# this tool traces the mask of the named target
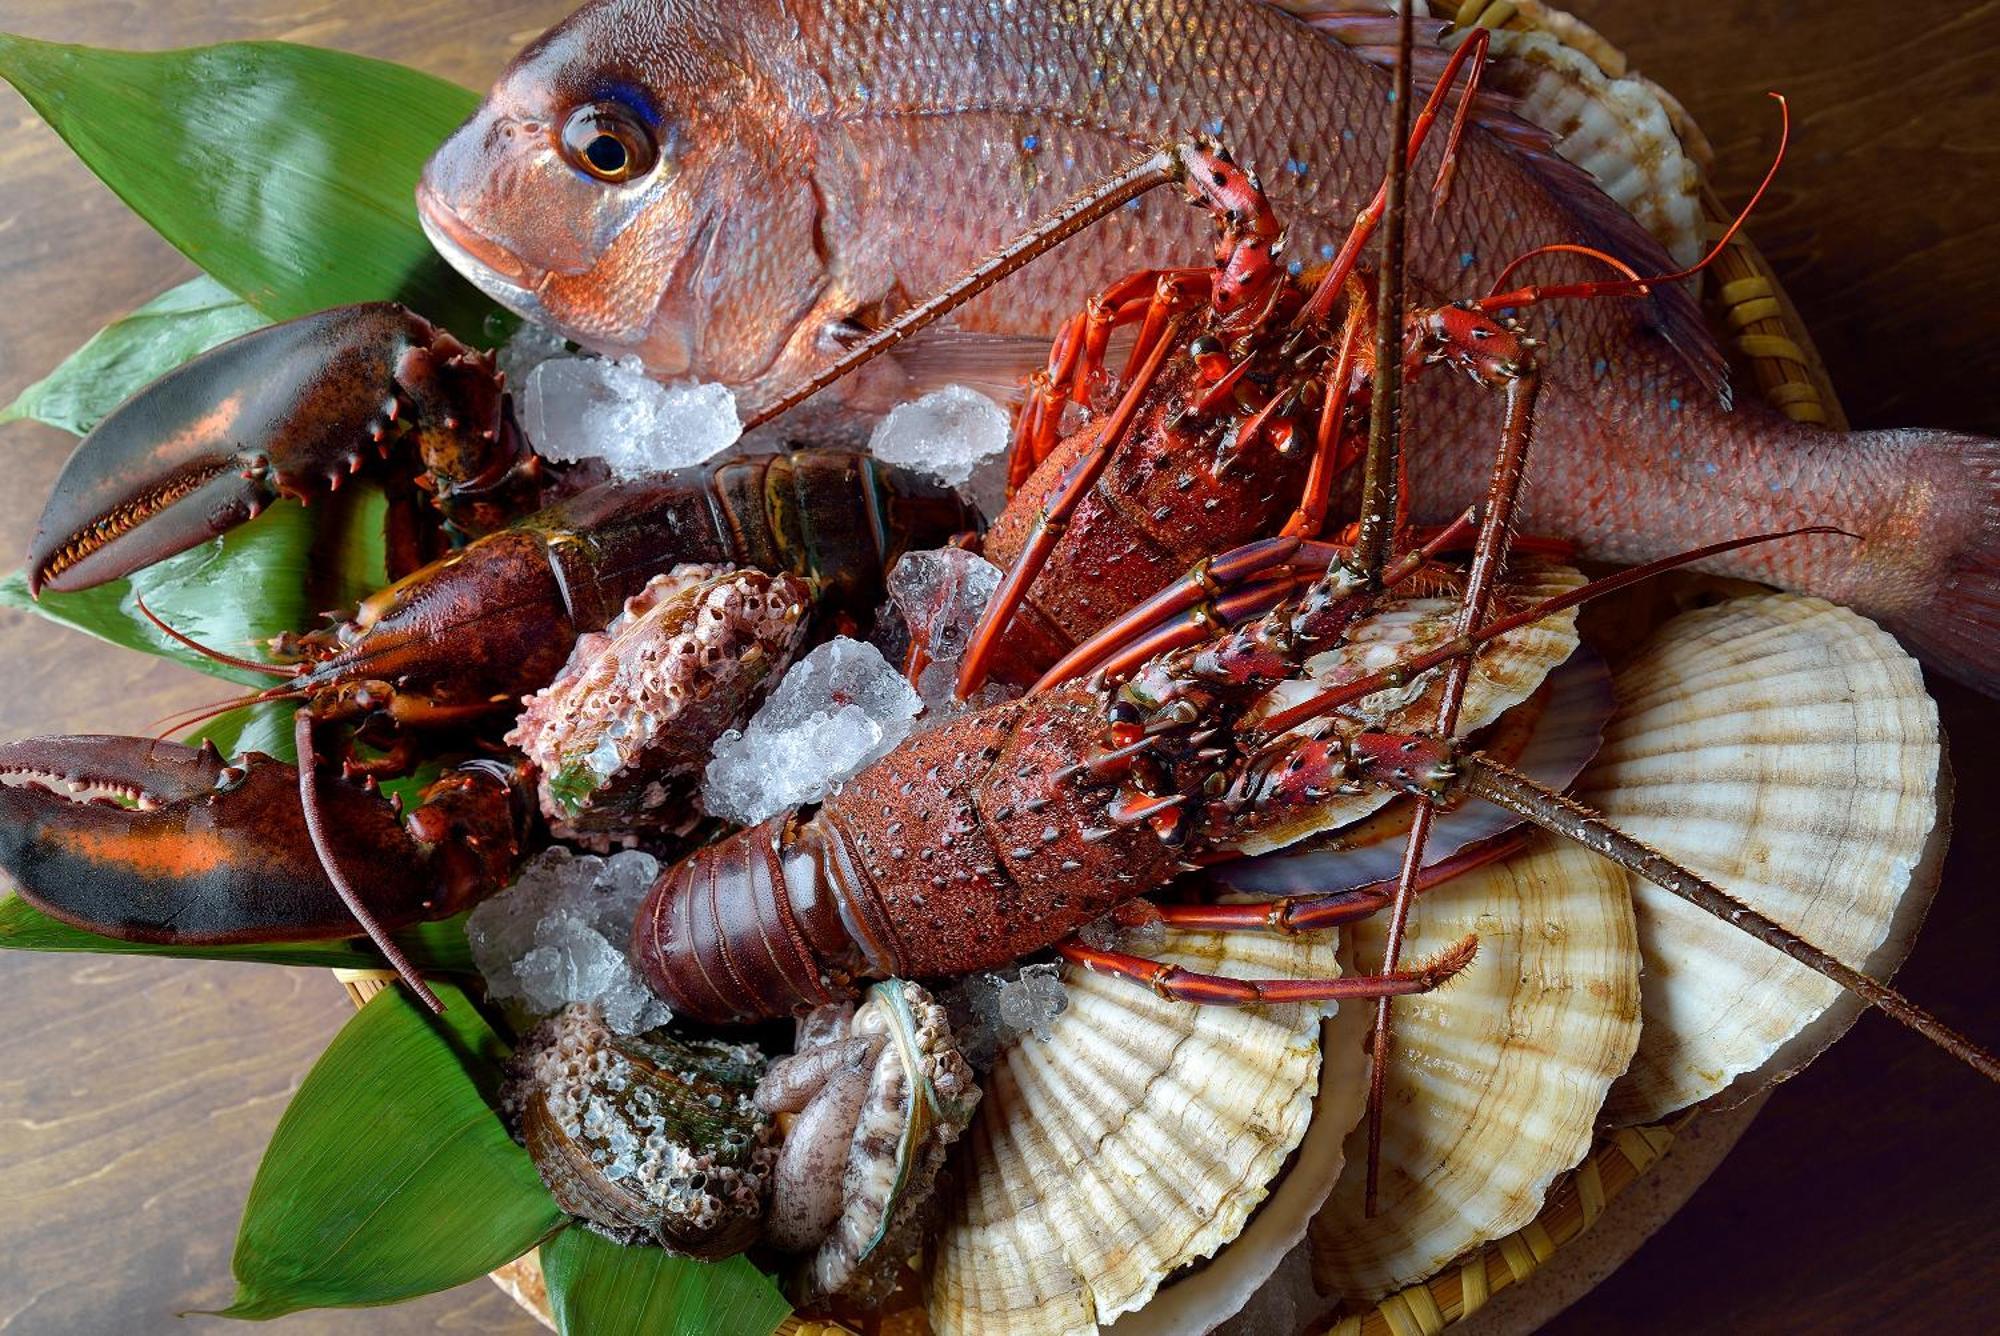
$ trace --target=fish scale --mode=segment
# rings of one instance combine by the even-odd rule
[[[501,301],[606,351],[643,354],[656,374],[726,381],[751,412],[835,357],[856,332],[943,286],[1046,212],[1169,138],[1214,132],[1261,177],[1299,262],[1327,256],[1383,174],[1391,82],[1379,66],[1280,6],[1257,0],[838,0],[819,5],[753,0],[721,12],[673,0],[595,0],[522,55],[475,116],[432,160],[419,201],[440,250]],[[1718,393],[1718,353],[1685,291],[1642,300],[1566,301],[1526,313],[1546,345],[1542,406],[1520,523],[1577,542],[1589,557],[1634,562],[1747,532],[1831,522],[1860,535],[1764,545],[1714,561],[1710,568],[1827,596],[1890,623],[1929,660],[1991,692],[2000,651],[2000,443],[1935,431],[1825,432]],[[1205,260],[1209,219],[1160,190],[1076,237],[956,314],[957,338],[922,337],[833,387],[800,423],[836,427],[950,380],[1008,388],[1044,357],[1047,336],[1095,290],[1133,269]],[[1434,214],[1426,203],[1443,136],[1418,158],[1408,265],[1418,302],[1484,294],[1510,259],[1550,242],[1585,242],[1654,274],[1671,266],[1657,243],[1531,129],[1485,101],[1464,140],[1451,198]],[[1427,377],[1410,398],[1418,517],[1443,520],[1483,496],[1499,416],[1489,397],[1452,377]],[[605,194],[542,142],[490,133],[508,119],[559,126],[579,102],[604,95],[637,99],[673,158],[669,168]],[[1526,277],[1550,283],[1604,276],[1574,256],[1547,256]],[[1307,13],[1339,7],[1287,0]]]

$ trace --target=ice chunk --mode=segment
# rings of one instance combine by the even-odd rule
[[[583,357],[555,357],[538,363],[526,377],[520,396],[523,426],[539,453],[558,460],[601,457],[615,475],[628,476],[692,466],[717,455],[738,441],[742,429],[731,390],[719,384],[664,385],[650,378],[637,358],[618,361]]]
[[[930,727],[963,710],[1007,698],[1016,693],[992,683],[967,702],[958,702],[953,695],[960,665],[973,632],[1002,579],[1002,571],[976,553],[949,547],[904,554],[890,573],[887,586],[890,599],[910,635],[927,645],[932,661],[919,673],[917,689],[925,708],[920,727]]]
[[[887,591],[913,635],[926,644],[934,661],[957,660],[964,655],[973,629],[1002,581],[1002,571],[979,554],[955,547],[909,552],[900,558],[887,577]]]
[[[1025,964],[1013,970],[973,974],[962,979],[947,997],[960,1047],[969,1062],[981,1070],[989,1067],[1001,1052],[1029,1034],[1046,1041],[1051,1035],[1054,1020],[1066,1009],[1068,1001],[1059,963]]]
[[[497,351],[497,364],[509,387],[517,390],[523,387],[529,374],[542,363],[552,359],[571,356],[569,343],[559,334],[533,322],[522,320]]]
[[[656,1027],[670,1019],[671,1011],[650,993],[628,959],[631,927],[639,905],[659,871],[657,860],[642,851],[625,851],[606,859],[577,855],[557,846],[526,862],[514,885],[475,908],[467,920],[467,935],[475,961],[494,998],[516,998],[537,1015],[552,1012],[571,1002],[597,1002],[612,1030],[629,1035]]]
[[[1004,469],[996,476],[993,469],[1004,460],[1011,433],[1008,412],[988,396],[960,385],[950,385],[892,409],[877,426],[869,442],[869,451],[878,459],[931,474],[944,483],[961,489],[985,514],[993,515],[1004,501]]]
[[[703,802],[709,813],[747,826],[794,806],[820,801],[847,779],[900,744],[909,734],[922,700],[874,646],[837,636],[795,663],[742,731],[730,730],[720,736],[706,771]]]

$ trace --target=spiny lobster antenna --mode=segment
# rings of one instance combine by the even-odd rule
[[[1165,147],[1128,167],[1117,175],[1077,195],[953,283],[903,311],[805,381],[745,421],[745,431],[782,415],[874,358],[890,350],[1078,232],[1154,188],[1184,179],[1190,145]]]
[[[1405,193],[1408,171],[1414,21],[1412,5],[1399,5],[1388,166],[1383,193],[1384,206],[1375,343],[1376,382],[1373,391],[1354,563],[1373,585],[1389,557],[1398,506],[1405,270]]]
[[[1895,989],[1851,967],[1687,869],[1609,824],[1597,813],[1476,752],[1462,759],[1460,783],[1468,793],[1494,804],[1547,831],[1591,849],[1634,874],[1666,890],[1819,973],[1948,1052],[1990,1080],[2000,1083],[2000,1058],[1951,1027]]]

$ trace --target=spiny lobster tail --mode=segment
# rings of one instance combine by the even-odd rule
[[[814,831],[795,832],[793,819],[784,816],[744,829],[673,866],[656,881],[638,912],[633,933],[633,957],[649,985],[679,1016],[712,1023],[742,1022],[802,1012],[846,996],[848,979],[868,973],[866,961],[857,957],[854,935],[843,921],[852,869]],[[792,845],[797,832],[809,836],[805,844]]]

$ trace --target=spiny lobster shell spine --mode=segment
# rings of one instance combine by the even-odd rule
[[[778,817],[696,852],[663,875],[639,911],[634,937],[635,955],[652,988],[682,1016],[720,1022],[776,1017],[834,999],[858,977],[938,977],[993,967],[1051,944],[1130,898],[1163,885],[1180,867],[1179,857],[1145,824],[1115,826],[1104,812],[1116,787],[1088,779],[1075,763],[1102,739],[1105,704],[1100,694],[1074,687],[964,715],[917,737],[855,778],[808,819]]]
[[[1250,458],[1230,457],[1226,467],[1216,464],[1232,451],[1243,419],[1234,403],[1209,420],[1168,428],[1176,407],[1199,397],[1204,389],[1188,359],[1177,354],[1169,359],[1143,410],[1117,447],[1100,480],[1082,499],[1017,617],[1015,636],[1026,626],[1068,648],[1186,573],[1193,562],[1277,531],[1301,493],[1311,453],[1306,447],[1281,453],[1267,440],[1249,446]],[[1101,420],[1066,437],[1013,497],[987,537],[984,552],[1003,569],[1011,566],[1027,542],[1044,502],[1079,457],[1097,445]],[[1246,378],[1244,394],[1254,399],[1273,393],[1269,386]]]

